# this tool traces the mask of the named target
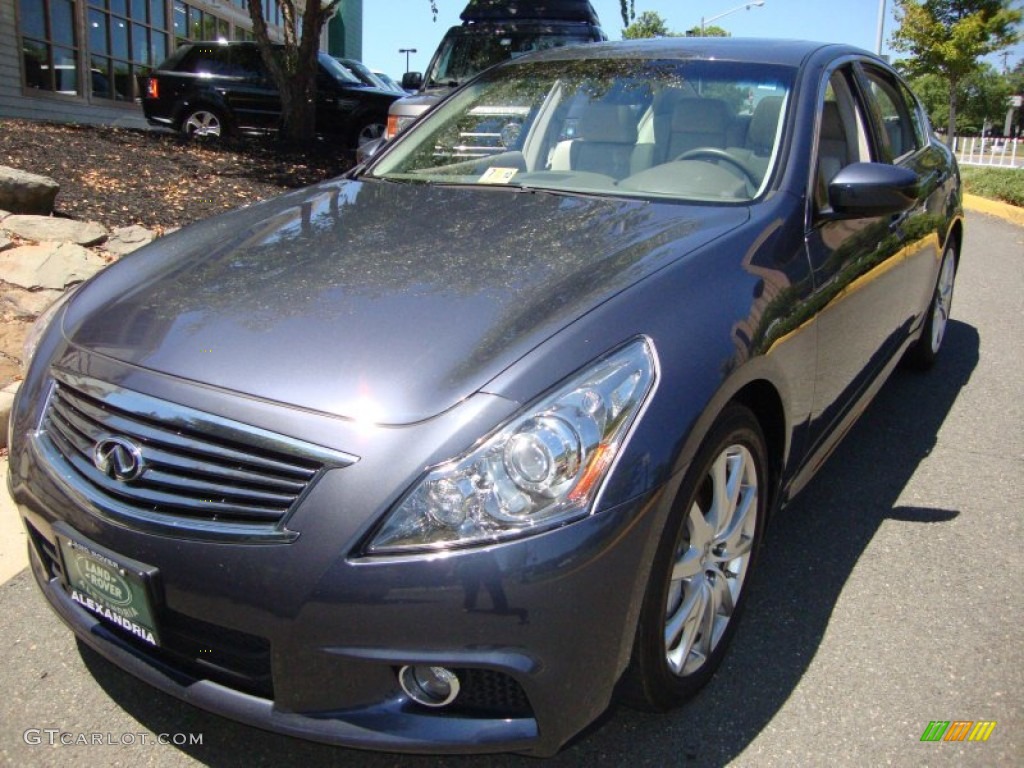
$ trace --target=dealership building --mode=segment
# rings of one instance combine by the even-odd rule
[[[247,0],[0,0],[0,118],[24,118],[64,122],[103,123],[125,126],[144,126],[136,76],[160,64],[183,40],[238,40],[253,39]],[[343,0],[341,9],[326,27],[320,47],[334,55],[361,59],[362,0]],[[262,0],[265,17],[272,29],[281,25],[281,13],[276,0]]]

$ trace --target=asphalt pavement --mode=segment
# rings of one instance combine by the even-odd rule
[[[686,707],[664,716],[616,708],[544,766],[617,765],[643,766],[946,765],[1018,766],[1024,764],[1024,569],[1021,562],[1024,495],[1024,227],[971,212],[953,310],[941,360],[930,374],[897,371],[816,479],[769,529],[744,618],[723,668],[706,689]],[[427,758],[353,752],[269,734],[212,716],[154,691],[77,644],[43,600],[23,566],[24,539],[9,507],[0,507],[0,581],[16,574],[0,587],[0,758],[13,765],[302,766],[541,766],[541,762],[513,756]],[[986,742],[921,742],[930,721],[995,721]]]

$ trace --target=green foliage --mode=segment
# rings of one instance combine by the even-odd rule
[[[1016,27],[1024,16],[1014,0],[896,0],[896,15],[899,25],[890,42],[894,49],[910,55],[898,64],[911,76],[938,75],[948,83],[948,112],[947,129],[950,135],[956,131],[956,112],[964,80],[978,70],[980,57],[1005,49],[1020,40]]]
[[[706,25],[703,34],[704,37],[731,37],[731,33],[719,26],[715,25]],[[686,36],[691,37],[698,37],[702,36],[700,26],[696,26],[686,31]]]
[[[623,30],[623,39],[637,39],[678,36],[677,34],[668,30],[665,20],[655,11],[645,11]]]
[[[1008,203],[1017,206],[1024,207],[1024,169],[994,168],[988,168],[968,166],[961,166],[961,174],[965,191],[971,194]]]
[[[964,78],[960,89],[957,112],[955,118],[957,134],[980,133],[985,125],[1001,130],[1004,124],[1009,96],[1013,93],[1009,77],[999,74],[990,64],[982,63],[978,70]],[[923,103],[933,125],[947,127],[949,120],[948,82],[937,74],[926,74],[912,80],[911,85]]]

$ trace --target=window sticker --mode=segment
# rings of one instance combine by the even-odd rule
[[[515,168],[491,167],[486,170],[479,180],[479,183],[488,184],[508,184],[519,171]]]

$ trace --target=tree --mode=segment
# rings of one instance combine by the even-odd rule
[[[987,126],[1001,131],[1004,125],[1011,88],[1009,78],[998,73],[991,65],[983,63],[977,71],[964,78],[957,101],[956,134],[980,133]],[[911,82],[914,90],[921,100],[933,125],[948,125],[949,111],[948,88],[942,76],[929,74],[914,78]]]
[[[315,134],[316,78],[318,70],[317,56],[323,27],[338,9],[342,0],[277,0],[281,10],[284,37],[283,48],[277,48],[271,40],[263,11],[263,0],[247,0],[254,35],[259,47],[264,64],[270,72],[281,98],[281,113],[280,138],[286,141],[305,142],[312,140]]]
[[[685,32],[686,36],[691,37],[731,37],[731,33],[719,26],[715,25],[706,25],[702,35],[700,26],[695,26]]]
[[[1021,39],[1014,27],[1021,22],[1022,12],[1010,7],[1014,0],[896,0],[896,15],[899,25],[891,40],[892,48],[910,54],[909,58],[898,63],[911,77],[929,74],[940,75],[946,81],[948,98],[947,141],[951,146],[955,135],[957,107],[966,78],[978,71],[980,57],[1005,49]]]
[[[676,34],[668,30],[665,20],[656,11],[645,11],[623,30],[623,39],[637,39],[678,36]]]

